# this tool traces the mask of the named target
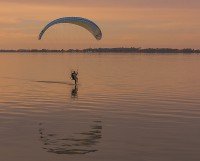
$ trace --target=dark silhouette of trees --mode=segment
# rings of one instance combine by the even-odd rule
[[[63,49],[59,50],[41,49],[27,49],[9,50],[3,50],[5,49],[0,50],[0,52],[36,52],[34,53],[41,52],[45,53],[44,52],[48,53],[50,52],[65,53],[63,52],[76,53],[80,52],[83,53],[155,53],[153,54],[160,53],[185,53],[187,54],[200,53],[200,49],[196,49],[186,48],[182,49],[164,48],[137,48],[133,47],[127,48],[123,47],[119,47],[117,48],[96,48],[78,49],[71,49],[65,50]]]

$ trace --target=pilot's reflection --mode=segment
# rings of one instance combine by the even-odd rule
[[[71,98],[78,98],[78,86],[76,85],[72,88],[71,93]]]
[[[101,121],[95,121],[94,120],[93,125],[90,126],[90,130],[88,131],[77,133],[72,134],[69,138],[69,136],[63,137],[59,137],[58,134],[51,134],[46,132],[44,125],[41,123],[39,124],[40,128],[39,127],[40,140],[42,141],[43,145],[43,149],[46,149],[48,153],[49,152],[59,154],[85,154],[98,151],[95,147],[95,146],[99,141],[102,137],[102,128]]]

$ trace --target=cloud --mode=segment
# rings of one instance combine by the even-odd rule
[[[103,0],[99,1],[89,0],[46,0],[17,0],[17,3],[16,0],[1,0],[1,3],[6,3],[11,2],[9,3],[26,4],[46,5],[61,5],[72,6],[79,7],[77,6],[86,7],[111,7],[111,8],[118,7],[127,7],[131,8],[140,7],[148,7],[172,8],[196,8],[200,7],[200,1],[198,0],[122,0]]]

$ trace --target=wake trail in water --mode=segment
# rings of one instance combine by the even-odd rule
[[[62,84],[71,85],[75,85],[73,83],[62,81],[45,81],[41,80],[39,81],[35,81],[33,82],[42,83],[46,83],[49,84],[47,83],[52,84]]]
[[[39,83],[55,84],[60,84],[71,85],[75,85],[75,84],[70,82],[64,81],[56,81],[42,80],[36,80],[26,79],[15,77],[0,77],[0,79],[5,79],[16,80],[25,81]]]

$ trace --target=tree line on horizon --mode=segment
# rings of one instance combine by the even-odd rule
[[[60,53],[66,52],[77,53],[75,52],[90,53],[200,53],[200,49],[196,49],[186,48],[182,49],[166,48],[138,48],[132,47],[128,48],[122,47],[118,47],[120,48],[96,48],[78,49],[70,49],[66,50],[62,49],[60,50],[42,49],[19,49],[15,50],[1,49],[0,52],[62,52]]]

